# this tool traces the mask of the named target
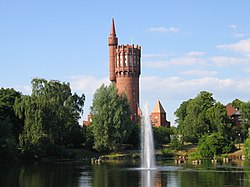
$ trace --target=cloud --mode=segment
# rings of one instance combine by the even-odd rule
[[[206,52],[200,51],[192,51],[188,53],[187,52],[187,56],[195,57],[198,56],[203,56],[207,53]]]
[[[141,88],[142,92],[147,92],[147,94],[159,95],[163,95],[170,99],[182,100],[184,98],[189,98],[199,93],[200,91],[205,90],[213,93],[217,96],[222,100],[226,98],[240,98],[244,97],[248,98],[250,91],[250,79],[240,79],[226,78],[226,79],[215,77],[206,77],[191,79],[184,79],[180,77],[168,77],[164,78],[157,76],[147,76],[141,78]]]
[[[237,29],[237,26],[233,24],[227,26],[229,27],[229,28],[234,30]]]
[[[177,33],[181,30],[177,27],[172,27],[168,28],[162,27],[151,27],[145,30],[148,32],[152,32],[165,33]]]
[[[219,56],[214,56],[216,57],[212,57],[209,59],[215,66],[222,67],[229,66],[240,65],[249,64],[250,62],[250,58],[239,58],[235,57]]]
[[[167,53],[149,53],[147,54],[143,54],[142,57],[145,58],[158,58],[170,56],[173,54]]]
[[[204,65],[206,64],[206,60],[203,58],[196,57],[190,56],[186,56],[182,57],[169,60],[169,63],[173,65],[182,65],[186,66],[195,65]]]
[[[68,78],[70,83],[71,89],[77,92],[84,92],[82,93],[93,95],[97,88],[98,88],[103,84],[108,85],[110,82],[107,77],[99,79],[93,76],[73,76]]]
[[[159,69],[163,68],[167,68],[169,66],[169,62],[167,61],[150,61],[146,62],[143,62],[142,65],[143,67],[150,68],[154,68],[158,69],[159,67]]]
[[[250,39],[245,39],[247,40],[241,40],[237,43],[232,44],[228,44],[218,45],[217,48],[220,49],[227,50],[231,51],[238,52],[248,55],[250,54]]]
[[[241,38],[246,36],[247,35],[243,33],[238,31],[239,29],[237,25],[232,24],[227,26],[231,29],[231,35],[235,38]]]
[[[180,72],[181,74],[193,76],[213,76],[219,73],[216,71],[201,70],[197,70],[193,69],[195,70],[189,70]]]
[[[170,66],[191,66],[196,65],[194,66],[200,65],[202,66],[207,64],[206,61],[206,59],[202,57],[202,56],[206,54],[205,52],[197,51],[192,51],[179,58],[174,58],[167,60],[149,61],[148,62],[146,61],[143,62],[143,66],[149,68],[167,68]],[[149,56],[152,57],[153,57],[153,55]],[[156,54],[155,57],[156,59]]]
[[[250,66],[246,66],[248,67],[244,67],[243,70],[243,71],[248,72],[250,73]]]
[[[31,85],[29,86],[25,85],[27,86],[23,86],[17,85],[18,86],[14,86],[14,89],[19,91],[23,93],[22,94],[26,95],[30,95],[32,93],[32,89]]]

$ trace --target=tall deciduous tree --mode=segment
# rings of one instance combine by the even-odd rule
[[[24,130],[20,137],[20,146],[23,152],[32,156],[36,155],[41,157],[54,151],[52,147],[56,145],[64,145],[69,146],[70,142],[69,134],[71,133],[71,136],[74,136],[73,131],[78,128],[78,120],[83,109],[82,108],[84,104],[85,99],[84,95],[80,96],[76,94],[72,94],[70,87],[68,83],[61,83],[58,81],[48,81],[44,79],[32,79],[32,92],[31,96],[23,96],[15,102],[15,112],[20,118],[24,118],[25,122]]]
[[[16,158],[17,156],[17,151],[18,137],[23,127],[23,122],[17,118],[14,112],[13,106],[15,102],[16,98],[17,98],[21,97],[21,93],[16,91],[13,89],[6,88],[8,89],[1,88],[0,91],[0,158],[9,159]]]
[[[204,134],[208,132],[210,128],[208,120],[206,118],[206,111],[211,107],[214,105],[215,101],[211,93],[205,91],[201,91],[196,98],[188,100],[188,101],[182,103],[180,107],[176,110],[175,114],[177,117],[178,126],[180,133],[182,136],[184,141],[188,141],[190,142],[197,143],[200,137]]]
[[[250,101],[248,102],[242,102],[240,106],[241,118],[241,136],[244,140],[247,136],[248,130],[250,127]]]
[[[93,128],[94,144],[94,148],[99,151],[110,151],[117,150],[121,144],[126,140],[129,135],[131,131],[132,123],[130,117],[131,116],[130,107],[126,96],[118,94],[116,87],[112,83],[109,87],[103,85],[94,93],[93,103],[91,107],[91,112],[93,116],[92,121]]]
[[[178,123],[178,131],[182,136],[183,140],[188,142],[197,143],[202,136],[206,134],[210,134],[216,132],[223,134],[230,139],[234,136],[231,130],[232,124],[230,120],[228,119],[225,106],[218,102],[216,102],[211,93],[205,91],[201,91],[194,99],[189,99],[188,101],[184,101],[176,111],[175,114],[177,118],[176,122]]]

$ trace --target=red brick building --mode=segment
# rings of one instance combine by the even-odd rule
[[[166,127],[170,127],[170,122],[166,120],[166,113],[162,105],[159,100],[158,100],[151,114],[151,122],[153,126],[157,127],[162,126]]]
[[[227,104],[226,106],[227,116],[231,119],[233,124],[237,126],[240,126],[241,119],[241,115],[240,111],[239,111],[230,104]]]
[[[118,45],[118,38],[116,35],[114,19],[112,21],[110,35],[108,39],[109,51],[109,62],[110,82],[114,83],[119,93],[126,93],[130,106],[132,114],[132,120],[136,120],[138,116],[139,98],[139,77],[141,73],[141,47],[137,45],[131,44],[133,45]]]

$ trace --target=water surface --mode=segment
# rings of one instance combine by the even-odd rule
[[[233,187],[243,186],[245,187],[250,186],[250,166],[239,164],[217,164],[215,165],[208,162],[205,162],[200,165],[184,164],[180,165],[176,165],[173,161],[157,162],[157,168],[153,170],[142,170],[139,163],[135,161],[117,161],[91,165],[91,163],[87,161],[56,161],[52,162],[22,162],[12,163],[0,162],[0,186],[3,187],[69,187],[88,187],[92,186],[97,187],[111,187],[109,186],[126,187],[140,186],[147,187],[159,186],[176,187],[218,187],[222,186]]]

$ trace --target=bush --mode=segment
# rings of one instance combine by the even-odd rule
[[[248,131],[248,136],[245,141],[244,144],[244,153],[247,161],[248,160],[250,159],[250,128]]]
[[[209,135],[205,135],[199,140],[198,144],[198,148],[202,157],[208,158],[212,158],[218,155],[231,152],[235,150],[236,149],[233,142],[224,137],[222,134],[218,133],[213,133]]]
[[[188,159],[191,160],[201,160],[202,158],[202,157],[199,151],[195,151],[197,152],[192,152],[188,155]]]
[[[167,157],[173,157],[174,155],[173,149],[172,151],[170,148],[165,148],[161,150],[162,154]]]

